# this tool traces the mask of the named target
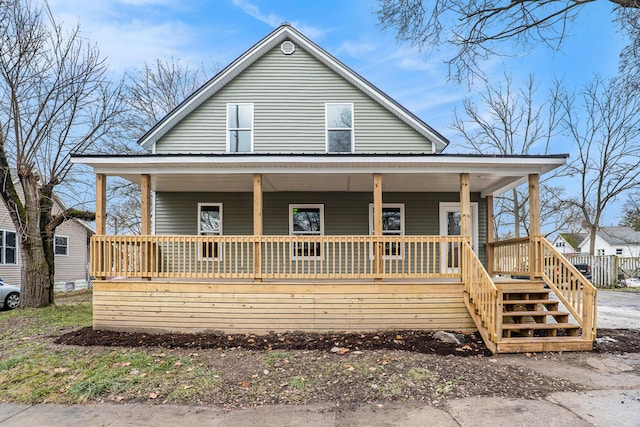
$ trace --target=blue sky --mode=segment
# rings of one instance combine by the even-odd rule
[[[49,0],[52,11],[68,25],[79,23],[84,35],[99,46],[101,53],[107,57],[112,71],[116,75],[133,71],[144,63],[159,57],[173,57],[196,64],[213,62],[225,66],[283,22],[291,23],[322,47],[416,114],[453,142],[446,152],[459,152],[456,135],[450,127],[454,107],[460,109],[462,100],[483,88],[447,82],[447,67],[442,62],[448,52],[420,53],[405,43],[396,42],[393,31],[382,31],[374,13],[378,6],[377,0],[333,0],[311,1],[255,0],[78,0]],[[504,69],[514,74],[514,82],[519,83],[530,73],[535,73],[542,93],[553,78],[562,78],[567,86],[577,88],[584,84],[596,73],[607,77],[616,73],[619,52],[625,42],[611,22],[611,3],[606,0],[585,5],[577,20],[568,29],[569,36],[562,53],[554,53],[542,48],[511,58],[492,59],[484,65],[492,83],[503,77]],[[551,151],[557,153],[571,153],[571,147],[559,139]]]

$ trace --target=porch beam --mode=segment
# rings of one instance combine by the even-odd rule
[[[96,235],[106,235],[106,174],[96,174],[96,215],[95,219],[96,223]]]
[[[151,235],[151,200],[150,179],[150,175],[144,173],[141,177],[141,235]]]
[[[373,188],[374,214],[374,236],[382,236],[383,232],[382,223],[382,175],[378,173],[374,173],[373,178],[374,183]],[[383,268],[382,252],[383,243],[379,240],[375,245],[374,250],[376,281],[382,281],[381,277]]]
[[[494,226],[495,222],[494,203],[493,195],[488,195],[486,198],[486,212],[487,222],[486,226],[487,232],[487,243],[486,247],[487,265],[487,271],[491,278],[494,274],[494,249],[495,233]]]
[[[461,230],[460,234],[467,237],[471,238],[471,211],[470,194],[469,173],[460,173],[460,212]]]
[[[253,232],[254,236],[262,236],[263,232],[263,199],[262,176],[261,174],[254,174],[253,177]],[[258,282],[262,280],[262,244],[259,238],[254,241],[254,255],[253,259],[254,263],[253,269],[254,273],[254,281]]]
[[[529,238],[529,273],[531,278],[540,276],[541,272],[539,271],[541,251],[538,250],[537,239],[539,237],[541,228],[540,219],[540,203],[539,180],[539,174],[530,174],[528,178],[529,184],[529,216],[530,227]]]

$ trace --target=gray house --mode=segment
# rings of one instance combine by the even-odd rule
[[[595,336],[594,311],[595,289],[539,234],[539,176],[564,164],[567,155],[525,156],[494,156],[443,154],[448,142],[442,135],[291,26],[283,24],[211,79],[144,135],[138,142],[150,152],[142,155],[76,155],[72,161],[91,166],[96,174],[96,233],[91,242],[91,272],[97,279],[94,285],[94,329],[190,332],[208,330],[232,332],[371,330],[403,328],[479,331],[493,352],[589,349]],[[106,236],[106,181],[109,176],[119,176],[141,185],[142,231],[140,236]],[[531,237],[493,243],[493,196],[528,182],[531,202]],[[569,310],[561,313],[543,287],[546,282]],[[524,274],[532,280],[515,282],[496,278]],[[536,304],[509,303],[531,298]]]
[[[88,287],[89,281],[89,239],[94,233],[90,226],[81,221],[70,219],[57,227],[54,240],[55,266],[55,290],[70,290]],[[0,277],[5,283],[16,284],[21,283],[21,259],[19,251],[19,236],[11,219],[8,211],[4,203],[0,203]],[[56,196],[53,210],[54,214],[61,212],[65,209],[63,204]]]

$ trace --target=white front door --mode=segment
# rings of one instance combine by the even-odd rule
[[[441,202],[439,210],[440,231],[440,235],[447,236],[453,236],[460,235],[461,230],[460,223],[460,202]],[[451,243],[449,244],[443,244],[442,253],[442,267],[443,271],[458,272],[460,247],[458,243]],[[471,202],[471,229],[472,247],[474,252],[478,253],[478,202]]]

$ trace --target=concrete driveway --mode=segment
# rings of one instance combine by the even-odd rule
[[[625,292],[599,289],[598,295],[597,328],[603,328],[640,329],[640,292]]]

